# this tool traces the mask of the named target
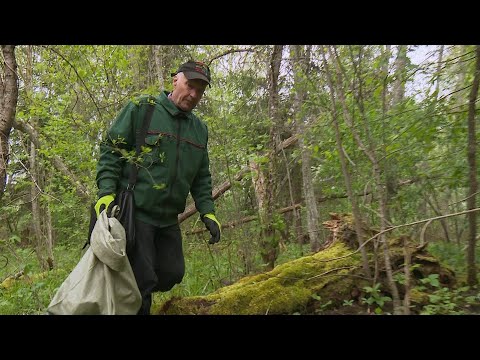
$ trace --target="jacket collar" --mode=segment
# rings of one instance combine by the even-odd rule
[[[160,102],[163,106],[171,115],[175,117],[175,116],[188,117],[188,115],[192,112],[186,112],[177,108],[175,104],[169,99],[168,98],[169,92],[167,91],[163,91],[160,95]]]

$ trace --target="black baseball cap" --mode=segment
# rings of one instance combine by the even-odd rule
[[[209,67],[204,62],[190,60],[179,67],[177,71],[171,74],[171,77],[181,72],[183,72],[186,78],[190,80],[193,79],[200,79],[207,82],[211,88],[210,80],[211,82],[211,75]]]

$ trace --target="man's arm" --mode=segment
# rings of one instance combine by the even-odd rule
[[[203,215],[208,213],[215,214],[215,209],[214,204],[212,196],[212,189],[211,174],[209,168],[209,158],[207,149],[206,148],[204,154],[200,168],[195,177],[191,187],[190,191],[195,202],[195,205],[200,214]]]
[[[97,169],[96,180],[98,188],[98,199],[109,194],[116,194],[118,183],[120,178],[125,159],[122,158],[121,149],[129,151],[133,148],[135,129],[135,120],[138,112],[138,108],[133,102],[129,102],[121,111],[108,131],[106,136],[100,145],[100,153],[99,160],[97,164]]]
[[[220,241],[221,233],[221,226],[215,215],[215,211],[212,193],[211,174],[209,170],[209,159],[207,150],[205,150],[204,157],[200,169],[195,178],[191,188],[191,193],[195,203],[196,207],[200,214],[200,218],[205,225],[211,236],[208,244],[214,244]]]

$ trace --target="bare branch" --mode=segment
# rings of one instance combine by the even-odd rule
[[[248,49],[230,49],[220,54],[214,56],[208,61],[207,65],[211,66],[210,65],[213,61],[222,57],[229,54],[240,52],[254,52],[257,50],[250,48],[246,48]]]

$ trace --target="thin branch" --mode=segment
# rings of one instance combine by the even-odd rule
[[[347,266],[343,267],[331,269],[322,273],[306,279],[306,281],[308,281],[319,277],[324,276],[334,271],[336,271],[346,269],[358,268],[358,266]]]
[[[421,231],[420,238],[420,246],[424,246],[425,242],[424,237],[425,237],[425,233],[427,228],[431,223],[433,220],[434,219],[430,219],[423,227]]]
[[[253,49],[230,49],[226,51],[225,51],[222,53],[214,56],[208,61],[207,65],[210,65],[215,60],[220,58],[226,55],[238,52],[254,52],[257,50]]]
[[[360,204],[360,206],[372,212],[379,218],[382,216],[378,213],[378,212],[371,208],[362,204]],[[387,225],[393,226],[393,224],[389,221],[386,219],[384,220],[389,224]]]
[[[448,205],[448,206],[452,206],[465,201],[469,199],[471,197],[476,195],[480,193],[480,191],[478,191],[473,194],[472,194],[465,198],[453,203],[449,204]]]
[[[353,166],[355,167],[356,165],[351,159],[348,155],[344,147],[345,146],[340,147],[342,148],[342,151],[345,156],[346,160],[347,158],[348,160],[352,165]]]

